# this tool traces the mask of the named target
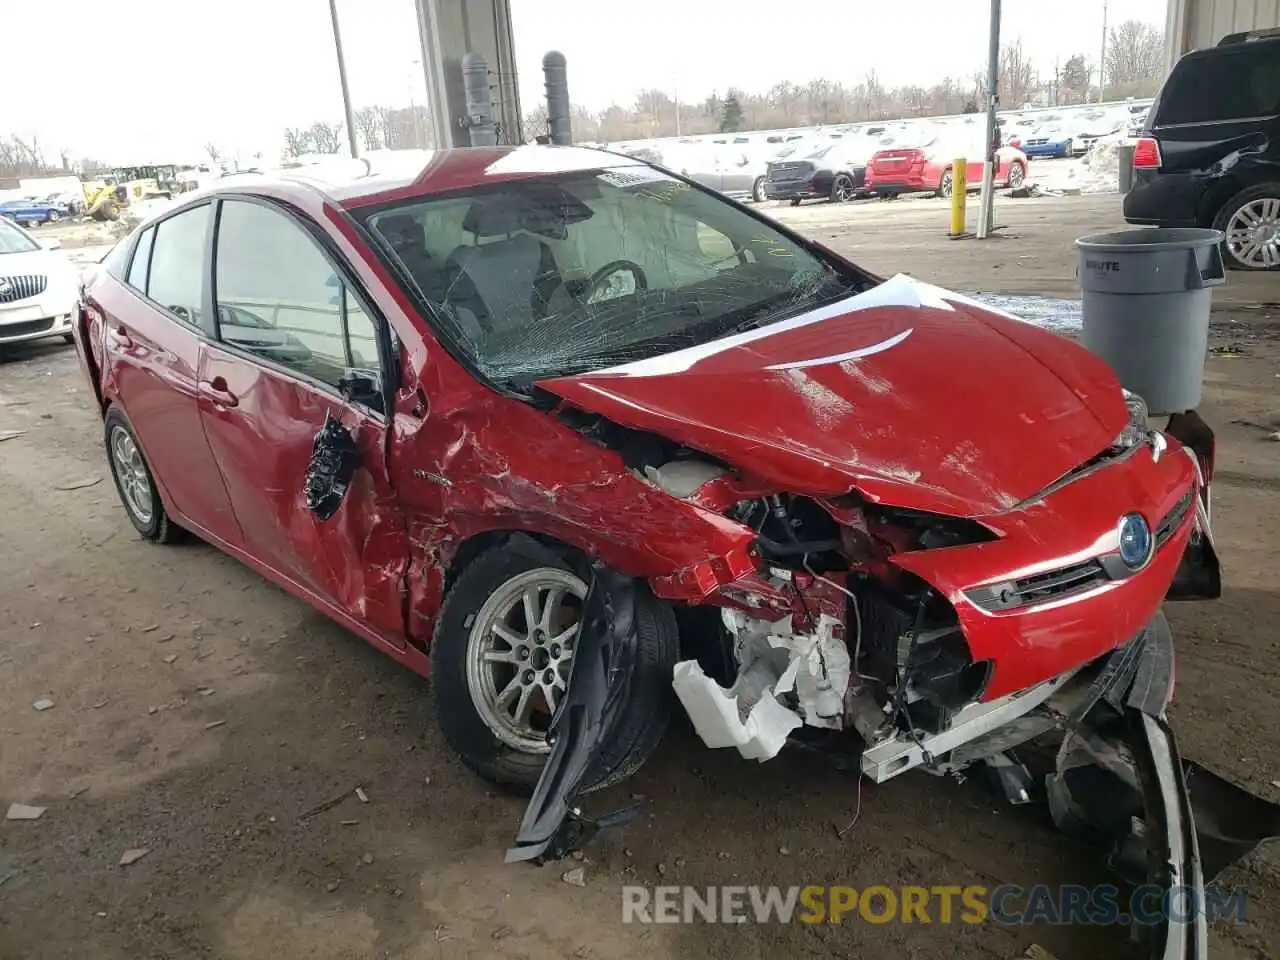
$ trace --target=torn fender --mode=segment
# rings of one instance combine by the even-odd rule
[[[553,746],[519,828],[516,845],[507,851],[506,862],[557,860],[588,843],[601,828],[622,824],[635,817],[635,807],[593,821],[583,817],[574,805],[578,797],[608,773],[599,764],[601,748],[615,731],[636,667],[638,647],[635,581],[596,562],[583,608],[581,629],[567,687],[547,735]]]

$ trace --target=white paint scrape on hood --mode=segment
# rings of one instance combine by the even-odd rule
[[[665,354],[596,371],[598,376],[655,376],[686,372],[702,360],[736,347],[851,313],[884,307],[928,308],[953,312],[957,303],[989,310],[988,305],[902,274],[897,274],[872,288],[796,316],[757,328]],[[909,329],[886,340],[848,352],[769,369],[817,365],[860,358],[890,349],[907,339],[913,331]]]
[[[672,685],[701,739],[711,748],[736,747],[744,758],[764,761],[778,754],[792,731],[803,725],[843,729],[843,705],[850,678],[851,662],[846,645],[835,634],[836,618],[823,615],[815,632],[808,634],[794,634],[790,618],[771,623],[751,618],[738,611],[723,609],[724,623],[735,637],[739,671],[733,686],[726,690],[705,674],[696,661],[682,661],[675,666]],[[794,710],[783,704],[779,698],[793,693],[798,705]]]

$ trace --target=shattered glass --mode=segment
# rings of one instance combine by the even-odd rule
[[[678,350],[766,324],[866,288],[870,281],[821,257],[739,207],[657,170],[632,166],[510,182],[386,207],[366,216],[366,223],[447,326],[450,337],[483,377],[520,388],[544,378],[612,367]]]

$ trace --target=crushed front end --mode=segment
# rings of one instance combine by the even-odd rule
[[[1158,434],[1145,427],[1145,410],[1135,410],[1133,431],[1037,494],[996,514],[956,517],[875,502],[859,491],[835,497],[774,492],[710,463],[667,464],[649,473],[654,482],[695,476],[678,494],[753,531],[752,569],[717,562],[649,581],[656,595],[683,599],[688,657],[674,668],[673,688],[700,737],[710,748],[733,747],[749,760],[765,762],[791,742],[827,750],[854,743],[860,773],[880,783],[913,769],[949,776],[981,764],[1014,804],[1045,796],[1060,828],[1102,844],[1125,874],[1200,904],[1210,874],[1202,860],[1189,778],[1164,713],[1175,683],[1172,643],[1161,607],[1166,598],[1217,596],[1221,583],[1209,525],[1208,479],[1212,476],[1212,438],[1193,437],[1198,417]],[[573,744],[556,742],[539,790],[544,815],[547,789],[558,796],[550,824],[531,807],[513,860],[561,856],[592,828],[574,805],[587,758],[580,730],[607,730],[608,688],[625,689],[625,649],[615,624],[602,658],[581,681],[596,691],[583,693],[576,664],[568,703],[596,703],[595,714],[561,713]],[[1280,811],[1221,782],[1215,785],[1214,824],[1230,823],[1221,806],[1255,804],[1258,829],[1222,842],[1236,855],[1280,830]],[[1204,957],[1203,918],[1161,928],[1154,957]],[[1034,776],[1018,750],[1048,737],[1061,737],[1056,764]],[[605,581],[598,588],[618,593],[626,587]]]

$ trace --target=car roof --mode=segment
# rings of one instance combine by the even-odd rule
[[[594,148],[539,145],[524,145],[426,150],[380,151],[355,159],[342,158],[266,171],[231,174],[212,184],[212,192],[261,184],[308,186],[346,210],[400,200],[412,199],[494,184],[561,174],[625,167],[643,167],[649,165],[635,157]]]

